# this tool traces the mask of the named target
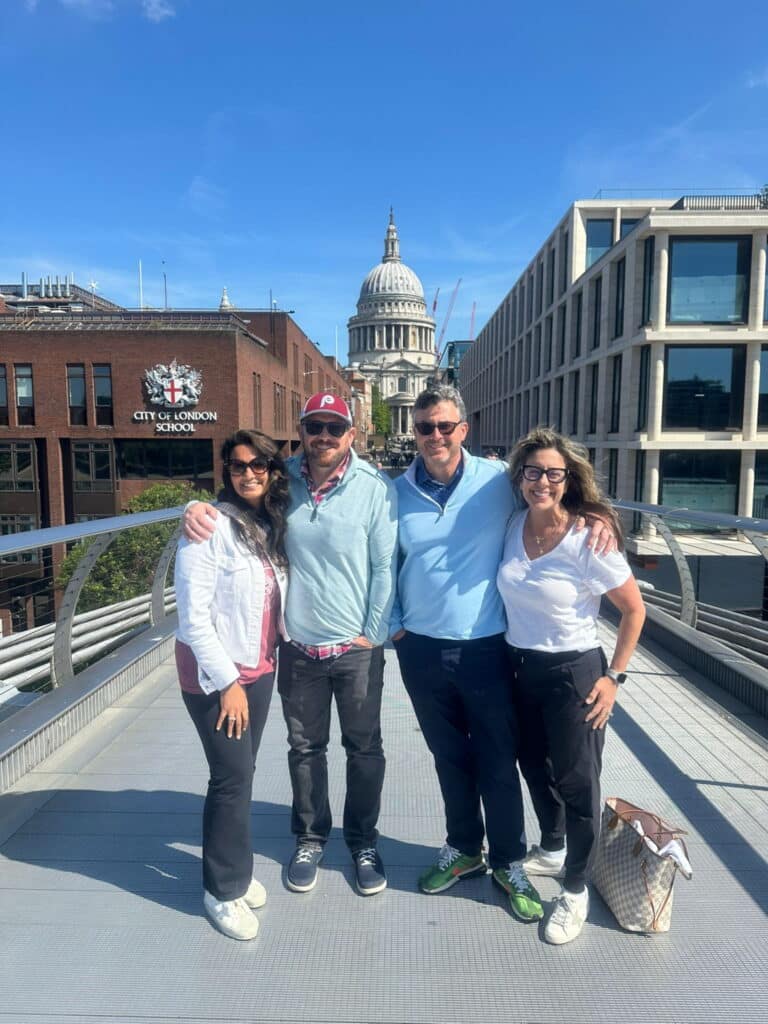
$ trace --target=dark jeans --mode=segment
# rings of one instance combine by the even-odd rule
[[[354,647],[337,658],[319,660],[311,659],[292,644],[283,642],[280,647],[278,685],[288,732],[289,749],[288,760],[293,793],[292,830],[298,839],[325,843],[331,830],[332,820],[328,794],[327,751],[330,733],[331,703],[335,699],[346,758],[346,796],[343,818],[343,835],[351,852],[375,845],[385,768],[380,727],[380,717],[384,663],[383,647],[366,648]]]
[[[502,634],[468,641],[440,640],[407,632],[395,645],[402,675],[425,739],[434,759],[446,811],[447,843],[469,856],[479,854],[487,830],[490,864],[494,869],[523,858],[526,851],[521,785],[516,765],[517,727],[507,685],[506,645]],[[486,813],[484,826],[480,800]]]
[[[584,653],[568,652],[552,654],[509,647],[513,696],[520,724],[519,764],[530,792],[541,830],[541,847],[550,850],[561,849],[567,839],[564,886],[570,891],[580,892],[586,880],[599,831],[601,814],[600,781],[605,729],[594,730],[585,717],[589,710],[584,701],[595,682],[605,671],[607,663],[601,647]]]
[[[219,692],[207,695],[182,692],[182,697],[202,742],[210,773],[203,815],[203,881],[205,889],[219,900],[226,901],[241,897],[246,891],[252,878],[253,864],[250,812],[255,761],[266,720],[275,677],[271,673],[244,687],[249,707],[249,726],[239,741],[226,736],[226,720],[220,732],[214,729],[220,711]]]

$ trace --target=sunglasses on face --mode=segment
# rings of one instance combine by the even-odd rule
[[[537,466],[531,465],[524,465],[520,471],[524,479],[531,482],[538,482],[544,474],[550,483],[555,484],[564,482],[568,475],[568,470],[564,468],[555,468],[543,469]]]
[[[271,461],[261,457],[257,457],[248,462],[236,459],[225,462],[231,476],[242,476],[249,468],[254,475],[267,473],[271,469],[272,465]]]
[[[432,421],[422,421],[418,422],[414,422],[414,429],[423,436],[431,436],[436,428],[442,436],[450,436],[461,421],[454,422],[450,421],[430,422]]]
[[[350,428],[346,423],[340,422],[328,422],[316,420],[305,420],[302,425],[306,433],[311,436],[320,436],[324,430],[331,436],[338,439],[342,437]]]

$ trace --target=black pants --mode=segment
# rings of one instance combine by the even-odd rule
[[[380,723],[384,662],[383,647],[366,648],[354,647],[337,658],[314,660],[288,642],[280,646],[278,686],[288,731],[289,750],[288,759],[293,793],[292,830],[298,839],[325,843],[331,830],[332,819],[328,793],[327,750],[330,735],[331,703],[335,699],[346,758],[346,797],[343,816],[343,832],[346,843],[352,852],[375,845],[385,769]]]
[[[552,654],[509,647],[513,698],[520,726],[519,764],[530,792],[541,830],[541,847],[550,850],[561,849],[567,839],[564,886],[570,891],[581,892],[586,880],[599,831],[601,814],[600,781],[605,729],[593,730],[591,722],[584,721],[589,708],[584,702],[595,682],[605,671],[607,663],[601,647],[589,651]]]
[[[218,900],[225,901],[241,897],[246,891],[252,878],[253,864],[250,812],[255,761],[266,720],[274,683],[274,674],[269,674],[244,687],[249,707],[249,725],[240,740],[226,737],[227,722],[217,733],[215,727],[220,711],[219,692],[207,695],[182,692],[182,697],[202,742],[210,773],[203,815],[203,887]]]
[[[517,727],[507,685],[506,646],[502,635],[464,641],[443,640],[407,633],[395,644],[402,675],[425,739],[433,756],[445,806],[448,844],[470,856],[479,854],[487,831],[491,867],[502,867],[526,855],[521,787],[516,764]],[[481,809],[481,800],[485,813],[485,825]]]

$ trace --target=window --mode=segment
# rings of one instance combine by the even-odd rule
[[[566,230],[563,234],[560,255],[560,262],[561,276],[560,291],[562,295],[567,290],[568,284],[568,258],[569,234]]]
[[[292,423],[298,423],[300,419],[302,406],[300,394],[292,390],[291,395],[291,417]]]
[[[562,431],[563,415],[563,376],[559,376],[555,382],[555,400],[554,413],[555,427],[557,431]]]
[[[0,518],[0,536],[6,536],[25,532],[29,532],[38,528],[37,518],[32,515],[24,515],[2,514]],[[37,564],[39,560],[38,549],[10,554],[3,556],[0,560],[0,564],[4,565],[19,564]]]
[[[67,364],[67,381],[69,416],[69,425],[87,425],[85,374],[85,366],[81,364]]]
[[[664,411],[664,425],[668,430],[676,428],[706,430],[740,429],[742,425],[745,370],[745,346],[670,346],[666,347]]]
[[[740,453],[726,450],[704,451],[677,451],[661,452],[660,481],[660,503],[679,507],[731,514],[737,514]],[[675,521],[672,526],[676,531],[690,529],[701,532],[701,525],[689,526]]]
[[[612,361],[612,377],[610,421],[609,432],[618,432],[620,428],[621,390],[622,364],[622,355],[616,355]]]
[[[552,359],[553,321],[551,314],[545,322],[545,338],[544,353],[543,372],[547,372],[551,371]]]
[[[587,245],[586,268],[590,267],[610,249],[613,243],[613,219],[588,219],[586,227]]]
[[[571,395],[571,415],[570,430],[571,434],[577,434],[578,430],[579,395],[580,385],[580,372],[577,370],[571,374],[571,382],[572,386]]]
[[[638,398],[637,417],[635,429],[639,431],[647,430],[650,378],[650,367],[651,345],[645,345],[640,348],[640,360],[638,378]]]
[[[398,383],[397,388],[398,392],[407,392],[408,389],[407,384],[407,378],[404,376],[399,376],[398,379]]]
[[[284,430],[286,427],[286,390],[284,386],[276,382],[273,382],[273,401],[274,405],[273,412],[273,425],[276,430]]]
[[[114,484],[112,466],[112,447],[110,443],[88,442],[72,442],[73,487],[76,492],[110,492],[114,490]]]
[[[533,375],[532,379],[540,375],[543,357],[542,340],[542,326],[540,322],[536,327],[534,333],[533,369]]]
[[[15,364],[14,368],[17,412],[17,424],[22,425],[35,425],[35,419],[33,375],[31,364]]]
[[[572,359],[577,358],[581,352],[581,337],[582,325],[583,303],[583,292],[579,291],[574,299],[573,323],[572,342]]]
[[[643,265],[642,317],[640,326],[650,325],[652,318],[652,301],[654,278],[655,248],[655,236],[649,236],[644,242]]]
[[[608,452],[608,469],[607,492],[611,498],[616,498],[618,489],[617,485],[618,477],[618,449],[612,447]]]
[[[620,225],[620,239],[624,239],[634,228],[639,222],[639,218],[622,218]]]
[[[297,344],[293,342],[292,346],[293,364],[293,380],[294,386],[299,387],[299,348]]]
[[[646,453],[643,449],[635,452],[635,467],[634,478],[633,501],[637,503],[645,503],[645,479]],[[634,532],[640,531],[642,521],[640,513],[633,513],[632,528]]]
[[[768,451],[756,451],[755,464],[754,489],[752,517],[768,519]]]
[[[522,429],[526,433],[530,428],[530,393],[527,389],[523,395]]]
[[[763,426],[768,427],[768,345],[761,346],[760,373],[760,383],[758,403],[758,426]]]
[[[111,364],[93,364],[96,425],[109,426],[113,425],[113,403],[111,369]]]
[[[543,260],[539,260],[537,268],[536,287],[536,317],[540,316],[542,312],[543,306],[544,276],[544,265]]]
[[[566,309],[564,304],[560,306],[558,313],[558,365],[562,366],[565,362],[566,356]]]
[[[7,426],[9,422],[8,401],[8,393],[6,368],[4,364],[0,364],[0,426]]]
[[[626,262],[623,257],[615,266],[614,271],[614,296],[615,300],[614,309],[614,323],[613,338],[621,337],[624,331],[625,287]]]
[[[551,306],[554,300],[555,280],[555,266],[556,252],[554,246],[549,249],[548,264],[547,293],[547,306]]]
[[[532,334],[529,332],[526,338],[525,343],[524,358],[525,358],[523,374],[523,380],[525,384],[529,383],[531,378],[531,363],[532,341]]]
[[[0,442],[0,491],[22,491],[30,492],[36,489],[34,469],[34,444],[30,442]]]
[[[550,383],[546,382],[542,387],[541,404],[541,423],[544,425],[548,425],[550,420]]]
[[[213,470],[213,442],[209,440],[160,440],[148,439],[144,440],[117,441],[115,445],[118,470],[121,479],[182,479],[189,480],[200,486],[212,486]]]
[[[594,281],[592,287],[592,335],[591,346],[593,349],[599,347],[600,342],[601,324],[602,286],[602,277],[598,276]]]
[[[589,416],[588,433],[595,433],[597,429],[598,392],[599,382],[599,363],[594,363],[590,366],[589,395]]]
[[[747,315],[751,253],[751,240],[750,236],[728,237],[674,237],[670,239],[668,306],[668,319],[670,323],[746,323]]]
[[[261,380],[261,375],[257,373],[253,373],[252,378],[252,395],[253,407],[252,420],[255,428],[260,429],[262,424],[262,403]]]

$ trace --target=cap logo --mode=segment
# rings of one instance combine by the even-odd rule
[[[320,403],[321,407],[328,405],[333,405],[335,401],[334,396],[329,394],[325,394],[322,398]]]

